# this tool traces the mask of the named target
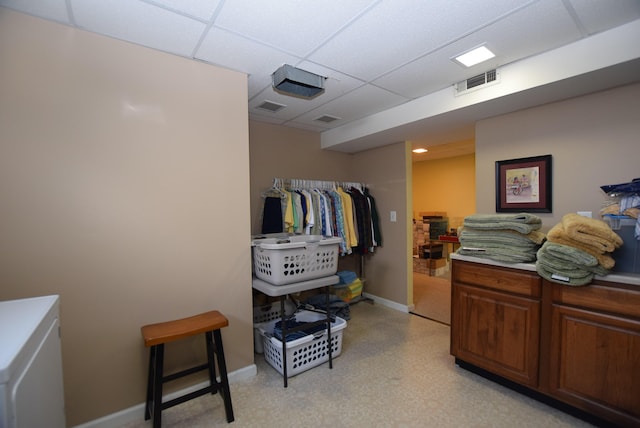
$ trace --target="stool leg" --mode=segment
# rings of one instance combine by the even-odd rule
[[[155,346],[151,346],[149,354],[148,379],[145,410],[144,419],[148,421],[151,417],[150,409],[152,405],[153,392],[154,370],[156,350]]]
[[[214,354],[214,344],[212,335],[211,331],[205,333],[205,337],[207,354],[207,359],[209,375],[211,391],[211,394],[216,394],[218,390],[218,384],[216,378],[216,372]]]
[[[156,352],[154,376],[153,399],[153,428],[161,428],[162,397],[163,375],[164,345],[165,344],[156,345]]]
[[[220,384],[221,394],[224,402],[227,421],[229,423],[234,421],[234,417],[229,386],[225,359],[224,355],[223,344],[220,330],[215,330],[213,331],[215,342],[216,354],[221,380]]]

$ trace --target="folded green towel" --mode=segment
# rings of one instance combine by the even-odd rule
[[[541,218],[531,214],[523,213],[519,214],[476,214],[465,217],[463,226],[481,230],[514,230],[523,234],[528,234],[541,228]]]
[[[536,264],[536,270],[539,275],[549,281],[571,286],[581,286],[590,284],[593,280],[594,274],[588,272],[582,277],[569,277],[565,275],[560,274],[556,272],[552,269],[537,261]]]
[[[581,278],[586,276],[589,274],[600,274],[605,273],[598,270],[599,271],[594,273],[595,267],[585,267],[552,257],[543,252],[539,251],[537,255],[537,262],[543,265],[558,275],[566,276],[572,278]]]
[[[537,253],[537,261],[552,269],[558,274],[571,277],[582,277],[589,273],[604,276],[610,272],[600,265],[594,257],[577,249],[570,247],[552,243],[548,245],[543,245]],[[588,264],[581,263],[583,260],[587,260]],[[569,254],[574,255],[572,259]],[[548,250],[553,248],[553,252]],[[584,254],[583,258],[580,253]]]
[[[471,247],[483,247],[483,244],[498,244],[536,250],[544,239],[545,235],[542,232],[534,231],[528,234],[523,234],[513,230],[483,230],[470,227],[464,227],[459,238],[461,244]]]
[[[541,224],[541,218],[533,214],[527,213],[519,213],[515,214],[474,214],[464,218],[464,222],[482,223],[505,222],[510,222],[528,224]]]

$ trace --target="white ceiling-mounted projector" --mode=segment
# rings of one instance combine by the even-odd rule
[[[324,83],[325,77],[285,64],[276,70],[272,75],[272,80],[273,88],[282,94],[304,98],[312,98],[324,92]]]

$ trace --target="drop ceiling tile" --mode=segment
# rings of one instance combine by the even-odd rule
[[[449,86],[483,72],[521,59],[551,47],[555,48],[576,41],[581,35],[563,5],[553,0],[544,0],[531,5],[463,38],[411,63],[375,80],[375,84],[407,97],[420,97]],[[470,68],[466,68],[452,61],[452,57],[484,43],[496,54],[495,58]],[[545,23],[537,26],[526,25],[532,20]]]
[[[266,90],[271,87],[272,83],[271,74],[262,73],[260,74],[254,74],[248,76],[248,95],[250,100],[257,96],[261,92]]]
[[[325,92],[322,97],[318,97],[318,101],[324,103],[330,100],[343,95],[365,84],[365,82],[339,72],[311,62],[304,61],[299,64],[296,67],[324,77],[326,78],[325,83]]]
[[[248,117],[252,120],[279,125],[283,125],[286,121],[284,119],[271,116],[267,114],[255,112],[251,112]]]
[[[372,0],[325,0],[321,2],[313,2],[293,0],[263,1],[247,0],[227,1],[215,21],[215,25],[285,51],[304,57],[331,36],[368,6],[377,2]]]
[[[300,128],[320,132],[325,131],[331,129],[337,125],[344,124],[344,122],[340,121],[335,122],[331,124],[324,123],[320,121],[304,119],[295,119],[285,123],[286,126],[291,126],[296,128]]]
[[[154,0],[152,2],[160,5],[200,19],[208,22],[212,17],[214,12],[222,0]]]
[[[326,65],[342,72],[367,81],[375,78],[393,69],[398,65],[404,64],[455,40],[462,37],[525,4],[528,0],[506,0],[492,1],[489,8],[485,3],[472,0],[457,1],[441,0],[422,1],[414,0],[398,0],[391,2],[381,2],[347,28],[337,37],[329,41],[316,52],[309,56],[309,60]]]
[[[87,30],[167,52],[185,56],[191,55],[205,28],[205,24],[152,5],[138,1],[126,0],[70,0],[76,23],[79,27]]]
[[[569,0],[581,23],[583,24],[589,35],[617,26],[627,23],[640,18],[640,1],[636,0]]]
[[[315,124],[314,119],[323,115],[328,115],[338,117],[342,119],[340,122],[334,122],[334,124],[343,124],[399,105],[405,103],[408,99],[392,93],[372,85],[364,85],[341,97],[331,101],[296,118],[295,122],[300,123]]]
[[[293,96],[287,96],[275,91],[270,85],[262,91],[255,97],[249,101],[248,107],[250,112],[254,112],[261,115],[268,115],[279,118],[283,120],[292,120],[303,112],[311,110],[326,102],[324,96],[326,94],[321,94],[312,99],[306,99]],[[285,105],[286,107],[275,112],[267,112],[257,107],[266,101],[270,101],[279,104]]]
[[[70,24],[70,20],[68,14],[65,0],[45,0],[35,1],[13,0],[0,0],[0,6],[5,6],[11,9],[41,18],[55,21],[66,24]]]
[[[271,74],[283,64],[296,64],[300,62],[299,58],[267,46],[253,42],[243,37],[219,28],[212,27],[202,42],[196,53],[195,58],[234,70],[249,73],[249,97],[251,98],[271,84]]]
[[[453,62],[442,60],[443,55],[439,54],[431,54],[396,70],[372,82],[376,85],[408,98],[415,99],[442,89],[457,81],[464,80],[460,77],[465,72],[459,69]]]
[[[301,129],[314,132],[321,132],[328,129],[330,128],[323,127],[321,123],[319,123],[320,126],[304,123],[297,123],[293,121],[289,121],[291,122],[285,122],[284,125],[287,126],[295,127],[297,129]]]

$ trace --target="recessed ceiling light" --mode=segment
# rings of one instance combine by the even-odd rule
[[[422,153],[428,152],[428,149],[423,148],[420,148],[412,150],[412,152],[419,154]]]
[[[495,57],[495,54],[489,50],[486,46],[480,46],[453,58],[454,60],[467,67],[470,67]]]

